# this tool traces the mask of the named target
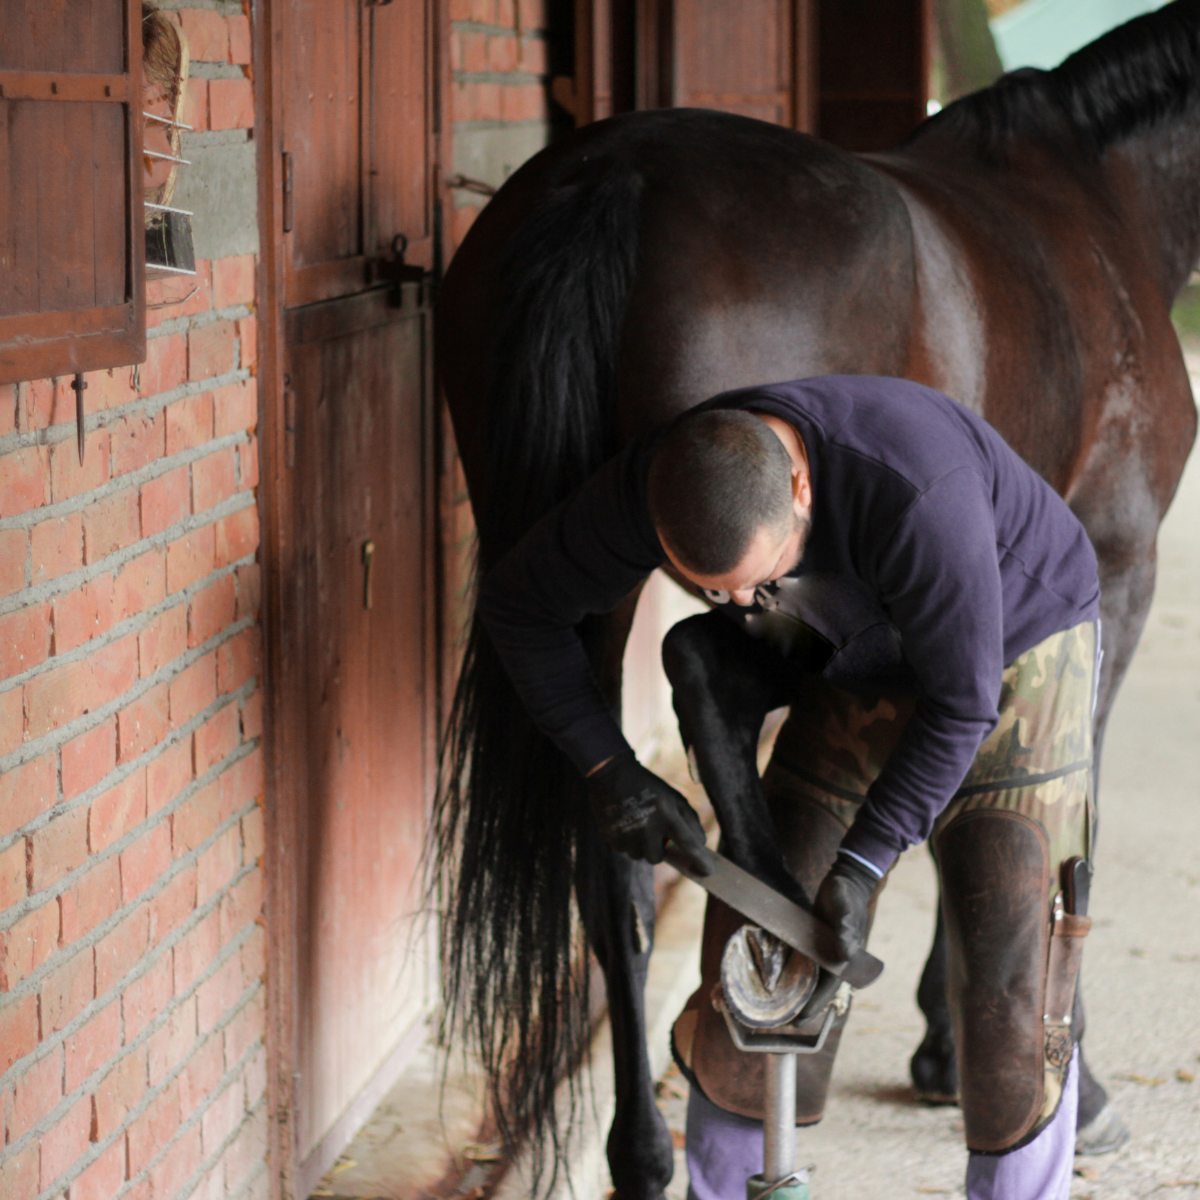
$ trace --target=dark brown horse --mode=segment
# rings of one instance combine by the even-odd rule
[[[832,372],[904,376],[935,387],[980,412],[1067,500],[1094,540],[1102,569],[1104,654],[1096,744],[1136,645],[1154,588],[1156,534],[1193,441],[1197,417],[1169,308],[1200,256],[1200,0],[1180,0],[1101,38],[1052,72],[1020,71],[944,110],[893,153],[857,157],[787,130],[723,114],[677,109],[596,123],[538,155],[507,183],[476,223],[446,275],[439,311],[439,362],[478,523],[481,570],[628,439],[725,389]],[[606,978],[616,1057],[618,1103],[608,1156],[621,1200],[659,1197],[671,1173],[671,1143],[654,1105],[641,1002],[654,914],[649,870],[607,850],[592,827],[570,766],[529,724],[478,623],[468,646],[436,817],[437,851],[450,906],[445,939],[448,1020],[482,1050],[504,1132],[558,1140],[550,1112],[555,1083],[585,1041],[590,1017],[570,892]],[[582,632],[616,706],[621,657],[636,596]],[[928,985],[924,996],[934,1057],[949,1028]],[[726,835],[739,841],[739,814],[714,796]]]

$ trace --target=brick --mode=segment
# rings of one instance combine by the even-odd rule
[[[194,763],[197,776],[202,775],[233,752],[240,743],[240,722],[237,704],[228,704],[194,732]]]
[[[242,967],[238,954],[234,954],[197,988],[198,1026],[201,1033],[211,1031],[235,1005],[243,992]]]
[[[144,954],[149,944],[149,906],[143,903],[96,944],[96,995],[104,995],[121,981],[137,964]]]
[[[145,1045],[134,1048],[126,1053],[98,1086],[95,1093],[96,1109],[96,1135],[98,1140],[105,1139],[122,1126],[130,1113],[140,1102],[145,1093],[147,1080],[147,1051]],[[127,1040],[136,1035],[129,1033],[127,1016]],[[118,1144],[124,1145],[123,1137]]]
[[[40,1149],[37,1142],[33,1142],[22,1151],[12,1156],[0,1164],[0,1196],[17,1198],[32,1197],[39,1191],[39,1167]]]
[[[238,594],[236,616],[239,620],[248,617],[255,617],[259,614],[261,599],[261,576],[259,564],[255,562],[235,569],[238,583]]]
[[[80,1086],[90,1075],[118,1054],[121,1041],[121,1029],[119,1004],[114,1002],[90,1017],[86,1024],[65,1039],[65,1089],[69,1092]]]
[[[216,699],[216,653],[210,652],[181,673],[171,682],[169,701],[171,726],[179,728]]]
[[[520,49],[516,36],[495,36],[487,39],[487,64],[484,69],[496,72],[506,73],[514,71],[519,67]]]
[[[261,746],[240,759],[220,775],[223,808],[230,813],[238,811],[262,797],[265,789],[265,780]]]
[[[120,621],[144,611],[160,602],[166,595],[166,558],[164,550],[152,550],[130,561],[118,570],[114,582],[114,619]],[[182,474],[184,505],[187,506],[187,471],[184,467],[178,474]],[[144,529],[146,518],[146,492],[150,485],[142,489],[142,516]]]
[[[214,506],[231,497],[237,490],[237,448],[227,447],[192,463],[193,497],[193,510],[198,513]]]
[[[167,584],[169,593],[179,591],[211,573],[215,565],[215,545],[216,531],[212,524],[194,530],[167,546]]]
[[[501,101],[502,119],[516,121],[544,119],[547,115],[546,96],[544,88],[537,84],[504,87],[501,90]]]
[[[257,995],[252,996],[223,1029],[224,1049],[224,1064],[227,1071],[235,1067],[254,1044],[262,1041],[265,1036],[265,1012],[261,990]]]
[[[215,522],[215,544],[216,566],[223,566],[252,554],[257,550],[259,542],[259,525],[257,508],[252,504]]]
[[[164,682],[151,688],[131,704],[118,713],[118,758],[123,763],[135,759],[160,742],[169,733],[168,694],[168,684]]]
[[[139,497],[137,488],[128,488],[89,506],[84,512],[84,554],[86,563],[91,564],[136,542],[140,537]]]
[[[257,626],[253,626],[239,633],[217,648],[217,681],[218,691],[223,694],[235,690],[257,674],[261,660],[261,645],[260,632]]]
[[[212,264],[213,280],[213,306],[218,309],[241,304],[253,304],[255,297],[255,274],[256,262],[253,253],[214,260]],[[241,82],[235,80],[223,82]]]
[[[110,630],[114,624],[113,593],[114,576],[105,573],[89,581],[75,591],[58,596],[53,600],[54,628],[54,650],[56,655],[61,655]]]
[[[192,61],[219,62],[229,61],[229,43],[228,26],[224,18],[214,11],[206,9],[180,9],[179,14],[182,26],[189,43]]]
[[[257,437],[251,435],[247,443],[238,447],[239,474],[238,475],[240,488],[246,490],[256,488],[259,482],[259,450]]]
[[[63,1053],[61,1047],[55,1047],[51,1052],[26,1068],[16,1081],[13,1103],[8,1126],[8,1139],[12,1142],[23,1136],[56,1107],[63,1094]]]
[[[120,902],[120,886],[119,865],[116,857],[110,857],[99,862],[60,897],[61,917],[61,940],[64,947],[69,946],[111,917],[116,912]]]
[[[0,692],[0,756],[8,755],[20,747],[23,739],[23,690],[18,686]],[[8,816],[0,806],[0,832],[7,823]],[[0,775],[0,798],[6,789]]]
[[[57,900],[52,900],[27,914],[0,934],[0,992],[9,991],[47,962],[58,949],[60,920]]]
[[[252,47],[250,26],[248,17],[242,13],[226,17],[229,46],[229,62],[239,65],[249,65],[252,60]]]
[[[197,862],[197,901],[202,904],[226,887],[241,867],[240,827],[234,825],[221,834],[213,844],[201,853]]]
[[[78,951],[70,958],[50,972],[42,983],[40,1000],[42,1033],[43,1037],[63,1028],[78,1016],[94,997],[94,981],[95,975],[94,952],[91,946]]]
[[[224,1069],[222,1039],[219,1034],[207,1038],[194,1052],[188,1060],[180,1076],[180,1096],[184,1112],[194,1112],[211,1096],[216,1092]]]
[[[17,417],[19,385],[14,383],[0,385],[0,437],[17,431],[19,425]]]
[[[77,1101],[50,1131],[40,1138],[40,1163],[39,1184],[40,1190],[45,1190],[89,1149],[92,1120],[92,1100],[90,1096],[84,1096]]]
[[[230,1194],[235,1194],[251,1173],[258,1170],[267,1152],[266,1125],[267,1112],[265,1104],[248,1117],[237,1137],[223,1158],[226,1172],[227,1187]]]
[[[214,781],[188,798],[171,816],[172,834],[172,849],[175,857],[180,857],[196,849],[214,834],[226,815],[222,812],[220,783]]]
[[[151,1087],[156,1087],[187,1058],[196,1040],[196,1004],[194,995],[172,1010],[167,1021],[152,1033],[147,1043],[148,1057],[148,1076]]]
[[[258,921],[262,917],[263,894],[263,878],[261,870],[256,869],[248,873],[235,884],[222,899],[219,906],[220,934],[223,943],[230,942],[248,924]]]
[[[144,768],[132,773],[119,783],[93,800],[88,813],[88,836],[90,851],[95,854],[113,844],[145,819],[146,805],[146,778]]]
[[[0,530],[0,598],[21,590],[26,586],[26,571],[30,556],[26,531],[20,529]],[[32,569],[37,570],[38,563],[35,558]],[[57,522],[46,522],[42,524],[57,524]]]
[[[168,455],[203,446],[213,438],[213,400],[211,392],[185,398],[170,405],[165,409],[166,419],[166,442]]]
[[[163,411],[152,414],[134,413],[124,416],[109,426],[110,436],[110,463],[112,475],[117,476],[147,466],[165,453],[165,420]]]
[[[73,419],[75,414],[75,392],[70,386],[71,378],[32,380],[18,385],[18,404],[16,416],[19,428],[24,431],[44,429]]]
[[[174,334],[163,337],[152,338],[147,341],[147,359],[141,366],[139,393],[142,397],[160,394],[171,390],[182,384],[187,379],[187,350],[186,337],[182,334]]]
[[[156,812],[174,799],[190,783],[193,776],[190,739],[184,738],[172,744],[147,765],[147,805],[148,813]]]
[[[51,496],[51,480],[47,447],[36,445],[12,451],[0,457],[0,517],[14,516],[49,503]]]
[[[173,977],[171,955],[167,952],[145,973],[127,985],[122,994],[121,1002],[126,1042],[133,1041],[147,1025],[168,1008],[173,992]]]
[[[218,437],[256,427],[258,414],[256,380],[250,379],[222,386],[213,390],[212,395],[214,406],[214,434]]]
[[[139,653],[139,667],[142,678],[148,678],[187,650],[187,605],[182,603],[165,610],[152,620],[138,635]]]
[[[129,903],[164,875],[170,866],[170,833],[165,823],[160,823],[141,836],[121,853],[120,858],[123,903]]]
[[[0,836],[13,832],[53,805],[57,799],[55,757],[52,752],[9,769],[0,775]]]
[[[197,868],[193,865],[181,869],[150,902],[150,943],[156,945],[186,921],[196,907]]]
[[[214,637],[234,621],[236,606],[236,578],[229,572],[192,596],[188,616],[188,646],[194,648]]]
[[[215,1152],[235,1130],[240,1122],[244,1113],[243,1100],[244,1093],[239,1081],[235,1081],[218,1094],[203,1115],[201,1129],[205,1155]]]
[[[244,701],[241,708],[241,736],[243,741],[250,741],[263,735],[263,694],[260,688]]]
[[[38,737],[112,701],[129,689],[137,679],[137,638],[131,634],[97,650],[87,657],[34,677],[25,686],[26,733],[29,738]]]
[[[208,130],[208,102],[207,81],[193,76],[188,80],[182,119],[183,123],[192,126],[195,131]]]
[[[182,1132],[159,1161],[151,1168],[150,1177],[153,1195],[167,1197],[174,1196],[199,1166],[202,1158],[201,1131],[197,1125]]]
[[[4,1073],[16,1062],[32,1051],[38,1045],[38,1011],[37,996],[31,992],[14,1001],[0,1001],[0,1074]]]
[[[164,322],[209,311],[211,307],[211,276],[209,260],[197,259],[195,263],[196,274],[189,278],[172,278],[149,281],[147,285],[147,328],[152,329]],[[199,89],[206,109],[199,125],[184,116],[185,124],[196,124],[197,130],[207,127],[207,85],[204,81],[192,79],[189,84],[195,83]],[[150,308],[150,304],[157,304],[158,308]]]
[[[49,657],[52,640],[51,607],[48,602],[26,606],[0,617],[0,677],[12,677],[38,666]]]
[[[111,719],[80,735],[63,745],[61,752],[61,780],[63,799],[70,799],[97,783],[116,767],[116,730],[115,719]]]
[[[0,911],[6,910],[25,898],[27,893],[26,856],[26,847],[23,839],[18,841],[0,853]]]
[[[265,1047],[258,1050],[246,1067],[244,1075],[246,1108],[250,1109],[257,1105],[260,1099],[265,1095],[267,1084],[267,1056]]]
[[[179,995],[187,991],[208,968],[216,958],[220,948],[218,915],[215,911],[210,913],[182,938],[173,950],[175,994]]]
[[[179,522],[190,514],[190,474],[187,466],[182,466],[142,485],[140,493],[141,527],[143,536],[148,537],[160,532]]]
[[[217,79],[209,81],[209,121],[211,130],[219,130],[240,128],[251,129],[254,125],[254,98],[251,80],[244,79]],[[208,376],[192,376],[199,379]]]
[[[84,463],[80,465],[74,437],[52,445],[49,452],[51,495],[55,503],[92,491],[107,482],[110,476],[109,453],[109,437],[107,429],[100,429],[88,434]]]
[[[110,1200],[120,1191],[125,1179],[126,1153],[125,1139],[118,1138],[70,1184],[70,1200]]]
[[[87,396],[89,410],[98,412],[122,406],[134,400],[137,394],[132,384],[132,372],[130,368],[124,367],[88,373],[87,380],[89,385]]]
[[[173,1138],[181,1122],[178,1081],[171,1080],[145,1111],[130,1124],[128,1131],[128,1169],[131,1177],[146,1168],[162,1147],[166,1146]]]
[[[229,320],[220,320],[190,331],[188,338],[188,377],[192,380],[204,380],[224,374],[234,369],[237,351],[235,322]],[[249,89],[249,81],[211,80],[210,85],[210,120],[213,113],[213,103],[218,84],[233,83],[244,83]],[[210,410],[211,414],[211,398],[209,394]]]
[[[520,70],[539,75],[545,75],[549,73],[549,68],[547,52],[547,44],[544,39],[532,38],[527,38],[522,41],[521,51]]]
[[[81,807],[53,819],[29,836],[30,852],[29,859],[31,891],[35,893],[53,884],[87,860],[87,812]]]
[[[245,369],[253,367],[257,360],[257,323],[256,316],[252,315],[238,320],[238,336],[240,347],[240,366]]]

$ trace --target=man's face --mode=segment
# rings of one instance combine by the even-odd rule
[[[664,548],[674,564],[686,578],[709,592],[726,591],[735,603],[742,606],[751,606],[755,601],[755,589],[760,585],[778,580],[796,567],[802,557],[810,526],[807,515],[795,514],[791,527],[782,531],[765,527],[760,528],[740,562],[729,572],[717,576],[701,575],[689,570],[677,561],[668,546]]]

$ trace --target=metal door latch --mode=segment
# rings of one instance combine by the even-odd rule
[[[364,589],[363,600],[364,608],[368,610],[372,608],[371,573],[372,560],[375,549],[375,544],[373,540],[367,540],[362,547],[362,559],[364,566]]]

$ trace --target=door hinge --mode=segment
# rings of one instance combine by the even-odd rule
[[[294,221],[293,161],[292,153],[284,151],[282,155],[283,205],[283,233],[292,232]]]

